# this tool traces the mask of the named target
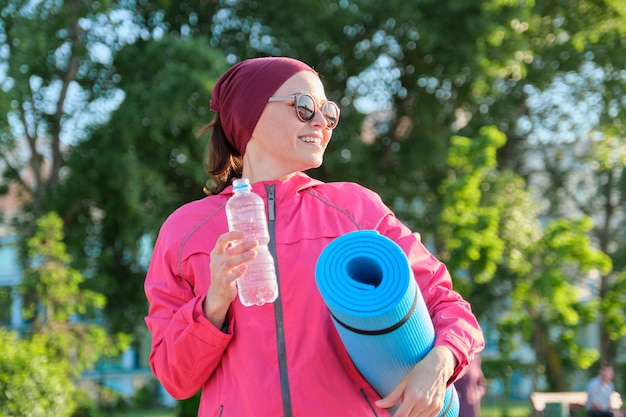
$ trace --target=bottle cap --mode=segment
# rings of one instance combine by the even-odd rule
[[[233,180],[233,190],[241,190],[245,189],[250,188],[249,178],[238,178]]]

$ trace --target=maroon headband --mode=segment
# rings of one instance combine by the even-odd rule
[[[243,155],[248,142],[268,100],[281,85],[295,74],[302,71],[309,70],[317,74],[310,66],[298,60],[282,57],[265,57],[245,60],[233,66],[220,77],[213,89],[210,105],[211,110],[219,113],[222,128],[228,141]]]

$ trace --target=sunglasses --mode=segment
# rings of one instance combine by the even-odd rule
[[[302,93],[298,93],[290,96],[276,96],[268,98],[268,102],[278,102],[287,101],[291,102],[295,109],[296,114],[299,120],[303,122],[310,122],[315,116],[318,108],[327,122],[326,129],[333,130],[338,123],[340,112],[339,108],[336,103],[329,101],[324,102],[320,107],[311,95]]]

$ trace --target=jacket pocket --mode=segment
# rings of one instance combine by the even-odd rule
[[[372,403],[368,397],[364,389],[361,388],[360,391],[362,395],[372,411],[374,417],[379,417],[377,412],[376,411],[376,410]]]

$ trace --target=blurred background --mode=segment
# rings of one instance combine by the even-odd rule
[[[225,70],[242,59],[260,56],[289,56],[308,62],[322,75],[328,98],[340,104],[343,116],[326,153],[324,165],[309,174],[324,181],[356,181],[374,190],[450,269],[456,289],[471,303],[486,335],[487,346],[481,357],[488,391],[483,399],[484,416],[530,415],[529,394],[534,391],[580,391],[604,360],[615,364],[617,391],[626,388],[626,115],[626,4],[621,0],[385,0],[275,0],[271,2],[240,0],[0,0],[0,416],[195,416],[197,398],[177,403],[155,381],[147,363],[150,341],[143,319],[148,309],[142,285],[156,235],[163,220],[180,204],[203,197],[206,135],[198,139],[194,133],[212,117],[208,104],[214,83]]]

